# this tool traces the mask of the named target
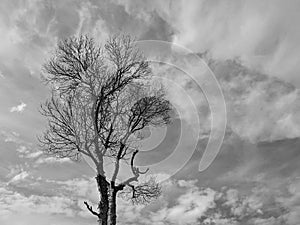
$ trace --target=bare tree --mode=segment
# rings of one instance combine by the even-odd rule
[[[171,106],[161,88],[151,88],[151,70],[146,59],[135,45],[133,39],[129,36],[115,36],[109,39],[103,48],[97,45],[93,39],[87,36],[81,36],[77,38],[73,37],[60,42],[53,56],[44,66],[44,80],[51,88],[53,96],[41,106],[41,113],[48,119],[48,126],[42,137],[39,138],[41,146],[45,152],[61,157],[68,157],[74,160],[79,160],[82,155],[90,158],[95,165],[97,171],[96,180],[99,193],[99,201],[98,208],[94,209],[88,202],[83,202],[91,214],[97,217],[99,224],[104,225],[109,224],[116,225],[116,199],[119,192],[134,203],[147,203],[160,195],[160,187],[153,178],[139,183],[141,175],[146,174],[148,170],[142,171],[135,164],[135,159],[139,151],[139,146],[135,143],[141,136],[135,135],[148,126],[162,126],[169,123]],[[131,171],[131,175],[122,180],[118,179],[120,174],[122,161],[127,163]],[[104,164],[109,159],[113,164],[113,170],[109,177]]]

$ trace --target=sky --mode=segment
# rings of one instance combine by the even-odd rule
[[[196,130],[200,130],[200,136],[190,160],[176,173],[163,183],[163,191],[160,198],[148,205],[134,205],[122,199],[118,200],[118,219],[122,224],[219,225],[298,225],[300,218],[300,92],[300,64],[299,49],[300,29],[298,25],[300,1],[254,0],[243,1],[221,0],[182,0],[150,1],[132,0],[96,1],[64,0],[58,1],[42,0],[0,0],[0,103],[0,225],[27,225],[34,224],[47,225],[92,224],[96,221],[85,209],[83,201],[87,200],[96,205],[98,200],[94,179],[95,173],[84,160],[77,162],[45,155],[37,146],[37,137],[45,128],[46,122],[39,112],[40,104],[49,97],[49,90],[41,81],[41,67],[49,58],[59,40],[72,36],[88,34],[101,44],[110,36],[117,33],[126,33],[134,36],[139,40],[159,40],[182,46],[200,57],[205,68],[217,79],[225,98],[227,125],[223,142],[219,153],[208,169],[198,172],[198,164],[205,150],[211,128],[211,108],[203,90],[181,71],[175,68],[154,64],[153,71],[166,80],[167,95],[181,116],[164,130],[153,130],[147,145],[152,151],[140,158],[140,163],[156,162],[169,156],[175,148],[177,141],[181,139],[180,152],[184,155],[192,146]],[[195,71],[194,63],[189,62],[190,70],[201,78],[203,71]],[[167,175],[174,165],[166,164],[166,171],[161,171],[161,176]],[[191,59],[187,55],[181,55],[183,64]]]

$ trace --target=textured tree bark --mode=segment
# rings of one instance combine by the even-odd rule
[[[116,210],[116,202],[117,190],[113,189],[111,194],[109,206],[109,225],[116,225],[116,217],[117,219]]]
[[[108,223],[108,213],[109,209],[108,190],[108,183],[105,178],[105,177],[100,174],[98,174],[96,178],[97,183],[98,187],[98,190],[100,194],[100,201],[98,206],[99,212],[99,221],[98,219],[99,225],[107,225]]]

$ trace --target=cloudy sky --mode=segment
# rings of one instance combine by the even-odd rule
[[[198,164],[206,145],[210,127],[210,109],[201,89],[189,81],[180,71],[162,66],[154,70],[162,77],[181,86],[181,93],[168,86],[168,93],[171,101],[182,113],[182,126],[175,121],[169,128],[166,137],[153,154],[143,161],[156,160],[169,155],[174,149],[174,140],[178,139],[178,128],[188,135],[183,139],[181,153],[190,147],[195,123],[195,115],[191,114],[183,93],[188,95],[196,108],[201,127],[201,135],[192,157],[184,167],[170,179],[165,182],[162,196],[156,201],[147,206],[136,206],[119,199],[118,218],[123,224],[226,225],[298,225],[300,220],[300,91],[300,43],[300,26],[300,2],[296,0],[278,1],[264,0],[234,1],[230,0],[150,1],[133,0],[97,1],[63,0],[59,1],[41,0],[0,0],[0,103],[0,225],[26,225],[33,224],[48,225],[91,224],[95,221],[84,208],[83,201],[88,200],[96,205],[97,197],[94,181],[94,171],[83,161],[75,163],[67,159],[56,159],[45,155],[38,149],[36,138],[44,129],[46,122],[38,112],[40,104],[49,96],[49,90],[40,82],[41,66],[47,59],[58,41],[73,35],[90,34],[101,44],[112,34],[123,32],[133,35],[140,40],[161,40],[181,45],[203,58],[217,79],[224,94],[227,110],[227,125],[225,137],[220,152],[209,168],[202,172],[198,172]]]

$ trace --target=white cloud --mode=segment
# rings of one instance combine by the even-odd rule
[[[32,152],[27,154],[25,157],[28,158],[36,158],[42,155],[44,153],[41,151],[35,151],[37,152]]]
[[[44,153],[41,151],[36,151],[32,148],[32,144],[31,143],[27,143],[26,142],[27,146],[21,145],[15,150],[19,153],[19,157],[24,158],[31,159],[35,159],[42,155]],[[42,158],[41,160],[43,160]]]
[[[225,102],[227,110],[227,123],[228,127],[241,137],[252,142],[271,141],[289,138],[295,138],[300,136],[300,91],[292,85],[277,78],[267,76],[255,70],[249,69],[236,60],[216,60],[210,59],[210,66],[214,74],[218,80],[225,97]],[[187,120],[191,126],[196,125],[195,118],[198,117],[201,125],[200,129],[203,134],[210,133],[210,113],[209,104],[201,90],[198,86],[191,84],[193,80],[180,71],[165,66],[159,67],[157,66],[154,71],[167,80],[166,89],[170,100],[175,107],[181,114],[181,118]],[[181,62],[184,63],[188,56],[182,55]],[[180,85],[184,89],[178,89],[173,83]],[[198,76],[202,77],[204,73],[199,72]],[[190,60],[188,65],[195,63]],[[194,106],[199,110],[195,113]],[[190,97],[192,104],[191,104],[187,97]],[[199,85],[204,85],[204,82]]]
[[[127,202],[120,200],[118,207],[118,219],[124,224],[137,224],[141,225],[160,224],[185,225],[197,224],[214,225],[242,225],[246,224],[261,225],[277,225],[282,224],[297,225],[293,222],[287,224],[287,221],[296,221],[300,213],[293,209],[294,204],[282,203],[288,199],[294,202],[297,197],[295,193],[293,198],[281,199],[278,194],[279,191],[282,195],[286,192],[284,189],[277,190],[265,187],[256,187],[249,191],[242,192],[237,189],[224,187],[219,191],[209,188],[199,188],[194,181],[173,181],[167,185],[166,190],[156,204],[148,206],[135,206],[131,205]]]
[[[211,189],[207,189],[202,191],[195,188],[190,190],[186,193],[180,196],[177,200],[177,204],[173,207],[166,209],[168,210],[162,209],[156,213],[163,215],[162,219],[172,223],[183,224],[192,224],[196,223],[199,218],[204,215],[205,211],[206,211],[210,208],[214,207],[214,200],[216,192]]]
[[[18,181],[23,180],[29,176],[29,173],[26,171],[22,171],[22,172],[14,176],[9,182],[9,183],[20,182]]]
[[[291,179],[287,194],[284,189],[273,189],[266,186],[256,187],[249,191],[244,190],[243,193],[237,189],[225,187],[219,190],[198,187],[195,180],[169,180],[164,186],[163,195],[155,202],[147,206],[141,205],[133,205],[129,202],[118,198],[118,221],[122,221],[122,224],[135,224],[140,225],[161,224],[186,225],[197,224],[201,222],[206,225],[242,225],[246,224],[261,225],[276,225],[282,224],[297,225],[296,221],[299,216],[298,188],[300,183]],[[50,197],[36,195],[33,193],[28,198],[21,194],[2,187],[1,193],[3,193],[2,204],[0,211],[4,218],[12,216],[12,211],[16,209],[24,214],[30,215],[34,214],[37,219],[39,215],[49,215],[54,214],[67,216],[77,216],[87,219],[95,219],[86,209],[83,202],[87,200],[96,207],[98,196],[96,185],[94,178],[79,178],[75,179],[63,181],[46,180],[40,179],[35,181],[44,182],[45,187],[50,187],[55,189],[54,193],[61,193],[58,195]],[[21,174],[17,180],[22,178]]]
[[[217,61],[213,67],[214,72],[218,78],[224,93],[227,107],[228,123],[232,130],[243,138],[253,142],[266,141],[271,141],[288,138],[300,137],[300,93],[294,86],[285,82],[262,74],[256,71],[248,69],[236,62],[230,61]]]
[[[70,162],[72,161],[68,158],[64,158],[50,157],[42,157],[40,158],[34,163],[39,164],[46,164],[61,163]]]
[[[29,196],[25,196],[17,192],[12,191],[5,188],[1,188],[1,193],[3,193],[1,200],[0,212],[2,212],[2,217],[6,217],[12,215],[14,215],[15,211],[22,212],[22,214],[63,214],[70,216],[74,215],[74,213],[70,206],[72,206],[74,203],[72,199],[65,197],[61,197],[55,196],[51,197],[34,195]]]
[[[20,138],[20,134],[16,132],[12,131],[11,133],[11,131],[1,130],[0,133],[1,137],[3,138],[5,142],[13,142],[17,144],[23,144],[24,142],[25,141]]]
[[[15,150],[18,152],[22,154],[25,154],[29,152],[26,146],[20,145],[22,146],[20,146]]]
[[[25,108],[27,105],[26,104],[22,102],[22,103],[16,106],[13,106],[10,110],[10,112],[19,112],[19,113],[23,112]]]
[[[288,5],[279,0],[271,1],[261,1],[257,0],[251,1],[221,1],[191,0],[188,5],[184,0],[174,1],[153,1],[149,2],[118,0],[117,2],[123,5],[128,13],[134,17],[145,19],[157,12],[163,19],[167,21],[174,31],[174,42],[185,46],[196,52],[203,52],[207,50],[212,53],[214,58],[223,59],[232,59],[238,57],[242,59],[247,65],[253,67],[271,75],[276,76],[300,86],[299,72],[300,68],[299,50],[300,50],[298,41],[300,36],[300,30],[297,25],[300,18],[298,13],[300,6],[299,1],[295,0],[291,0]]]

